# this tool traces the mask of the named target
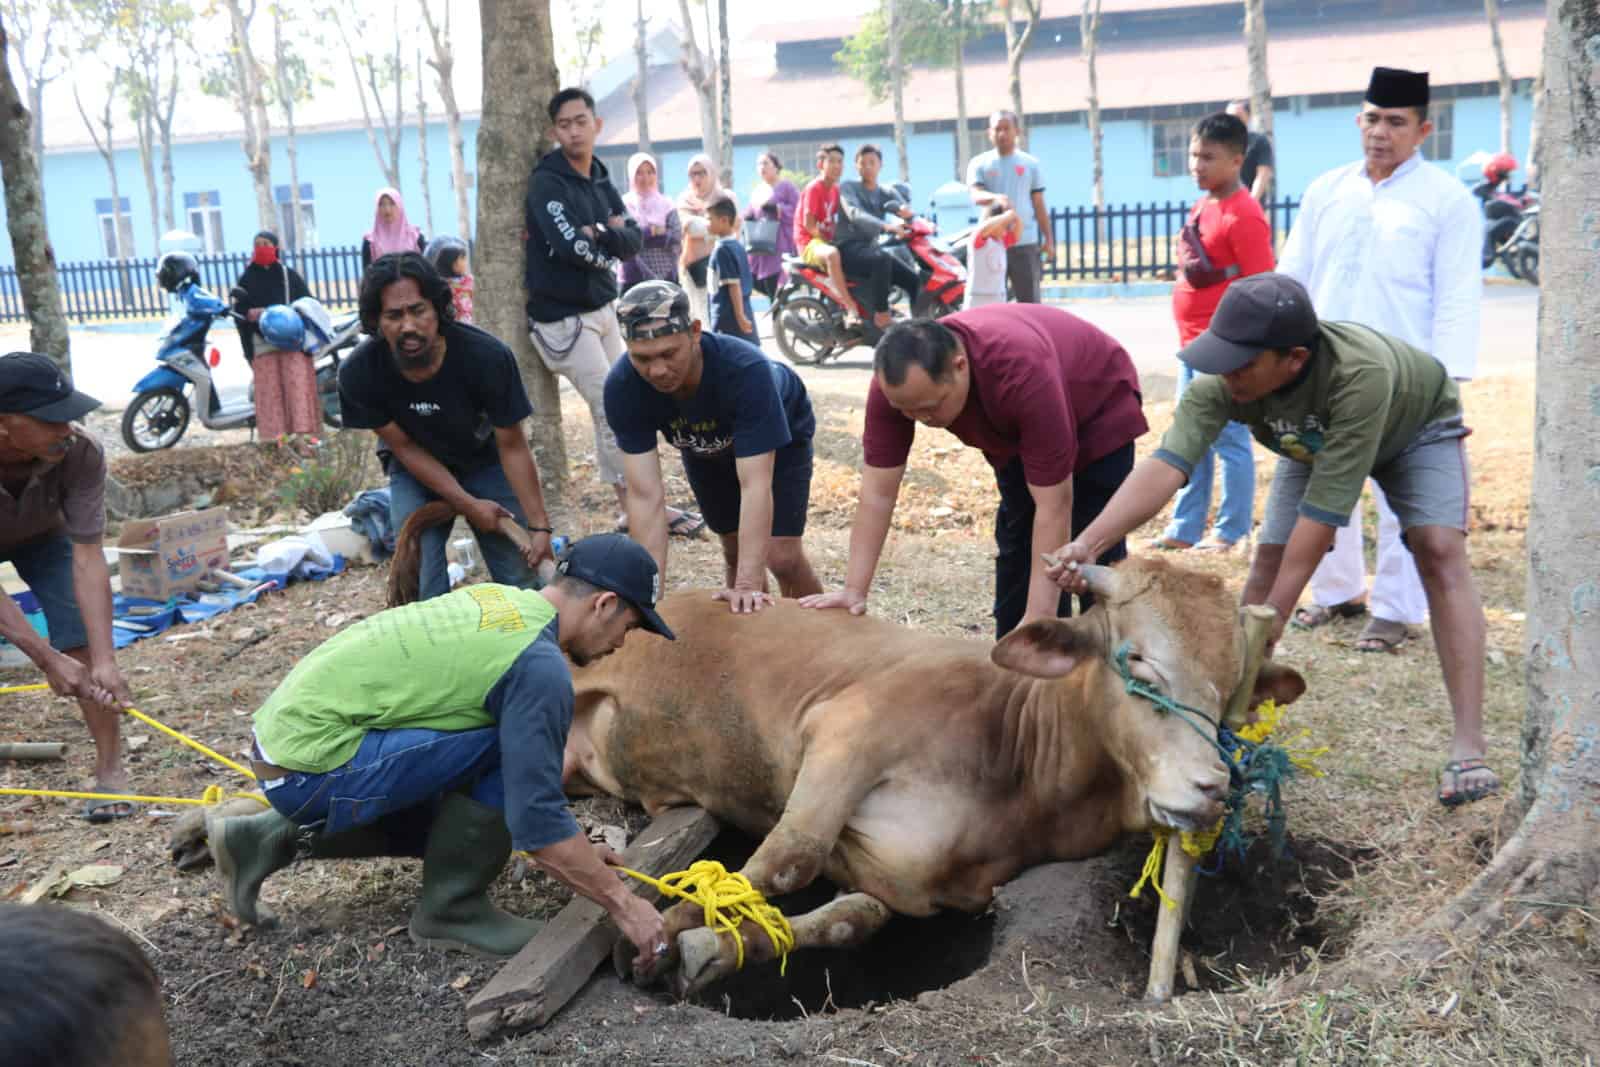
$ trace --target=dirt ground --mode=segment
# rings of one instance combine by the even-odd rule
[[[301,864],[272,878],[263,894],[285,919],[278,930],[241,930],[221,909],[213,874],[177,872],[165,851],[174,808],[148,804],[126,823],[90,827],[72,802],[34,799],[0,806],[0,898],[16,898],[54,871],[96,862],[125,868],[114,885],[75,889],[63,899],[131,931],[160,971],[178,1063],[235,1067],[380,1061],[398,1064],[536,1063],[1156,1064],[1584,1063],[1596,1044],[1600,965],[1587,915],[1484,945],[1466,945],[1436,968],[1374,990],[1331,983],[1289,996],[1281,978],[1346,957],[1372,957],[1469,882],[1499,843],[1501,799],[1447,814],[1432,798],[1448,735],[1448,711],[1431,642],[1421,633],[1394,656],[1356,653],[1356,622],[1287,636],[1278,653],[1311,682],[1290,720],[1330,748],[1323,777],[1289,785],[1290,846],[1276,861],[1261,848],[1202,884],[1184,949],[1195,989],[1160,1012],[1141,1004],[1155,899],[1128,900],[1150,842],[1130,839],[1096,860],[1038,868],[1004,888],[990,914],[897,921],[865,949],[794,958],[787,979],[758,968],[689,1005],[621,983],[605,969],[545,1031],[476,1047],[466,1038],[463,1007],[498,965],[412,945],[404,929],[418,886],[419,864],[400,860]],[[248,716],[295,661],[340,627],[382,607],[384,572],[367,568],[288,590],[200,626],[179,627],[120,654],[142,710],[228,754],[248,742]],[[920,433],[870,610],[919,628],[986,639],[989,629],[993,479],[981,458],[940,433]],[[1527,379],[1487,379],[1467,388],[1474,479],[1472,558],[1490,621],[1487,718],[1491,763],[1512,783],[1524,699],[1522,617],[1533,392]],[[826,585],[842,580],[860,456],[861,402],[817,389],[820,428],[808,547]],[[75,706],[44,695],[7,695],[0,739],[68,741],[65,763],[0,763],[0,784],[26,788],[83,788],[93,761]],[[232,445],[117,461],[118,475],[136,479],[169,463],[259,506],[253,520],[266,522],[281,469]],[[130,770],[142,793],[198,797],[207,785],[241,786],[235,774],[133,722],[127,727]],[[572,481],[554,509],[559,532],[578,536],[610,525],[610,495],[595,482],[588,421],[568,407]],[[514,863],[494,890],[504,905],[526,914],[553,916],[568,895],[541,874]],[[712,541],[673,541],[668,585],[707,586],[720,579],[720,554]],[[644,818],[611,802],[583,802],[577,808],[587,825],[640,828]],[[1184,560],[1242,583],[1246,560],[1239,555]],[[1170,404],[1151,403],[1147,453],[1170,416]],[[691,500],[675,459],[667,461],[669,500]],[[728,837],[713,847],[733,859],[750,845]],[[13,671],[0,684],[35,680]],[[1159,518],[1134,543],[1159,532]]]

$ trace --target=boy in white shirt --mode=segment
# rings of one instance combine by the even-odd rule
[[[982,224],[973,232],[968,247],[967,264],[968,272],[963,303],[963,310],[989,304],[1006,302],[1007,253],[1022,236],[1023,225],[1016,211],[999,203],[990,203]]]

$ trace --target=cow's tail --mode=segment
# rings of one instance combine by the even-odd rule
[[[387,591],[388,606],[395,607],[411,603],[419,597],[421,540],[424,532],[432,527],[453,521],[458,512],[448,501],[436,500],[424,504],[409,515],[396,537],[396,544],[389,571]]]

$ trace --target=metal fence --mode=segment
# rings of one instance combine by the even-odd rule
[[[1091,280],[1120,282],[1172,279],[1177,269],[1175,246],[1193,204],[1170,201],[1109,206],[1098,211],[1091,207],[1051,209],[1049,222],[1057,244],[1055,259],[1044,264],[1045,278],[1057,281]],[[1300,201],[1295,198],[1283,198],[1264,205],[1275,243],[1289,230]]]
[[[169,296],[155,282],[155,269],[160,257],[58,263],[57,271],[67,318],[78,321],[139,317],[161,317],[170,314]],[[314,297],[330,308],[355,306],[362,270],[360,246],[306,249],[282,253],[286,263],[301,273]],[[251,259],[248,252],[197,255],[203,286],[224,300]],[[25,317],[15,266],[0,267],[0,322],[24,321]]]

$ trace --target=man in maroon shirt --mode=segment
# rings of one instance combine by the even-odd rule
[[[917,423],[947,429],[964,443],[981,449],[995,470],[1001,499],[996,516],[996,584],[994,606],[997,637],[1032,619],[1070,614],[1070,603],[1051,582],[1035,545],[1047,550],[1058,532],[1086,528],[1132,469],[1135,440],[1146,431],[1137,374],[1127,353],[1111,336],[1063,310],[1041,305],[1001,304],[975,308],[934,321],[913,321],[893,325],[878,345],[865,422],[863,479],[852,531],[845,589],[800,599],[803,605],[862,613],[891,519]],[[1099,560],[1108,564],[1127,556],[1124,542],[1117,542]]]

